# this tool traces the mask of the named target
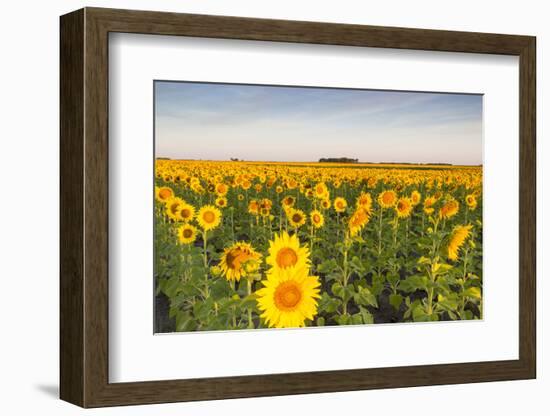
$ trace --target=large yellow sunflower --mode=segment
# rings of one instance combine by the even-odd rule
[[[450,237],[448,247],[448,259],[455,261],[458,259],[458,254],[460,249],[466,240],[471,234],[472,225],[461,225],[455,227]]]
[[[396,205],[395,207],[396,213],[399,218],[406,218],[410,216],[413,207],[412,202],[409,198],[408,198],[403,197],[398,200]]]
[[[177,216],[180,221],[191,222],[195,215],[195,208],[191,205],[187,203],[183,203],[185,204],[180,205],[179,209],[177,213]]]
[[[220,225],[221,219],[221,215],[222,217],[221,211],[217,208],[211,205],[206,205],[201,207],[199,211],[197,216],[197,220],[202,229],[206,231],[214,229]]]
[[[258,307],[262,312],[261,317],[269,327],[283,328],[300,327],[305,326],[305,320],[313,320],[317,313],[318,304],[317,299],[320,298],[320,283],[317,276],[309,276],[309,272],[306,267],[273,271],[267,275],[267,279],[262,282],[264,287],[256,291]]]
[[[347,202],[344,198],[340,197],[336,197],[334,200],[334,207],[336,211],[336,212],[341,213],[345,211],[347,207]]]
[[[325,220],[324,222],[324,217],[322,213],[321,212],[317,210],[313,210],[310,214],[310,219],[312,224],[315,228],[319,228],[323,227]]]
[[[275,235],[274,241],[270,241],[270,245],[268,250],[269,255],[266,259],[267,264],[271,266],[275,270],[282,270],[287,268],[296,267],[302,268],[309,267],[310,262],[309,257],[309,251],[307,247],[301,247],[298,239],[296,235],[291,236],[286,232],[279,235]]]
[[[239,281],[241,277],[245,277],[248,271],[257,269],[256,265],[261,257],[261,255],[255,251],[249,243],[243,242],[237,242],[225,249],[223,254],[222,254],[219,266],[220,266],[226,279],[230,281],[233,280]]]
[[[155,190],[156,199],[161,202],[166,202],[174,196],[174,193],[172,189],[168,187],[164,186],[162,187],[156,187]]]
[[[390,208],[394,207],[397,202],[397,195],[395,191],[391,190],[384,190],[386,191],[381,192],[378,197],[378,203],[384,208]]]
[[[178,228],[178,238],[180,243],[185,244],[189,244],[195,241],[197,234],[197,228],[190,224],[184,224]]]
[[[291,209],[287,211],[287,214],[290,226],[297,228],[300,227],[305,224],[306,220],[306,218],[305,214],[302,210],[298,209]]]

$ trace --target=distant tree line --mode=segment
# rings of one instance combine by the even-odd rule
[[[345,157],[341,157],[339,158],[320,158],[319,161],[321,163],[358,163],[359,160]]]

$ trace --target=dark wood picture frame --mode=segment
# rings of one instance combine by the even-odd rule
[[[534,37],[509,35],[428,30],[231,17],[91,8],[85,8],[60,17],[60,58],[61,75],[60,108],[61,160],[60,173],[61,200],[60,283],[60,395],[62,399],[83,407],[92,407],[342,391],[536,378],[536,275],[536,143],[535,139],[536,115],[536,41]],[[109,384],[108,373],[108,104],[108,34],[115,32],[355,46],[510,55],[518,56],[520,69],[519,132],[520,183],[519,230],[519,359],[515,360],[281,374]]]

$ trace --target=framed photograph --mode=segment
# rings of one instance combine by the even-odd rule
[[[525,379],[536,378],[535,285],[535,113],[535,37],[91,8],[84,8],[61,17],[61,398],[83,407],[92,407]]]

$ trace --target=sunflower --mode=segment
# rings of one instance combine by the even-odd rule
[[[177,212],[177,216],[178,220],[182,221],[189,222],[194,218],[195,214],[195,208],[191,205],[187,203],[183,203],[185,204],[180,205],[179,209]]]
[[[341,213],[345,211],[347,207],[347,202],[344,198],[340,197],[336,197],[334,200],[334,207],[336,211],[336,212]]]
[[[321,199],[326,199],[329,194],[328,188],[326,184],[323,182],[319,182],[321,183],[316,184],[314,188],[314,194],[316,198]]]
[[[372,211],[372,198],[370,194],[368,193],[362,192],[357,199],[356,204],[357,207],[361,207],[363,209],[370,215]]]
[[[300,227],[305,224],[306,220],[306,216],[304,212],[302,210],[298,209],[292,209],[294,208],[287,210],[287,214],[289,222],[291,226],[296,228]]]
[[[275,235],[274,241],[270,241],[270,245],[268,250],[269,255],[266,259],[266,263],[271,266],[273,270],[281,270],[292,267],[298,267],[300,268],[309,267],[309,252],[308,248],[299,246],[301,245],[296,235],[289,236],[288,232],[284,232],[279,235]]]
[[[415,206],[419,204],[420,202],[422,197],[420,193],[416,190],[414,190],[411,194],[410,199],[413,205]]]
[[[190,224],[184,224],[178,228],[178,238],[180,243],[185,244],[190,244],[194,242],[196,238],[197,234],[197,228],[194,226]]]
[[[440,218],[444,218],[448,219],[452,217],[458,213],[459,209],[459,202],[454,199],[450,199],[442,206],[439,212]]]
[[[412,211],[413,206],[412,201],[408,198],[403,197],[398,200],[396,205],[395,207],[396,213],[399,218],[405,218],[409,217]]]
[[[329,209],[331,207],[331,203],[330,199],[326,198],[328,199],[323,199],[320,204],[322,209]]]
[[[214,229],[220,224],[222,215],[219,209],[211,205],[206,205],[201,207],[199,211],[197,216],[197,220],[202,229],[206,231]]]
[[[225,196],[227,193],[229,189],[229,188],[225,183],[221,182],[222,183],[217,183],[215,186],[215,191],[218,196]]]
[[[320,299],[320,283],[317,276],[309,276],[308,268],[302,267],[275,271],[272,273],[268,273],[266,280],[262,281],[264,287],[256,291],[258,307],[262,312],[261,316],[269,327],[283,328],[298,327],[304,327],[306,319],[312,321],[317,313],[318,303],[317,299]]]
[[[237,198],[238,198],[239,201],[243,201],[245,197],[244,196],[243,194],[238,194]]]
[[[218,197],[215,202],[217,207],[223,208],[227,207],[227,198],[222,196],[220,197]]]
[[[276,186],[275,190],[277,194],[279,194],[283,192],[283,187],[279,185],[277,186]]]
[[[220,263],[219,265],[226,279],[230,281],[234,280],[239,281],[241,277],[245,277],[248,271],[257,269],[256,265],[261,257],[261,255],[254,250],[251,245],[245,242],[237,242],[225,249],[221,257]],[[254,264],[253,267],[248,264]]]
[[[317,210],[313,210],[310,214],[310,219],[312,224],[315,228],[319,228],[323,227],[324,223],[324,218],[323,214],[319,211]]]
[[[393,190],[385,190],[378,195],[378,203],[384,208],[390,208],[394,207],[397,202],[397,195],[395,191]]]
[[[475,195],[474,194],[470,194],[465,197],[465,200],[467,206],[468,206],[470,210],[474,210],[477,206],[477,200]]]
[[[178,213],[181,208],[185,203],[186,202],[182,199],[178,197],[173,197],[165,203],[166,215],[171,219],[175,221],[179,221],[179,217]]]
[[[448,259],[455,261],[458,259],[458,253],[465,241],[471,234],[472,225],[461,225],[455,227],[450,237],[448,247]]]
[[[424,204],[423,210],[427,215],[431,215],[434,211],[433,205],[437,202],[437,198],[434,196],[430,196],[425,199]]]
[[[258,215],[259,213],[259,206],[258,201],[254,200],[251,200],[248,205],[248,212],[253,215]]]
[[[352,215],[349,220],[348,224],[351,236],[354,236],[359,233],[364,226],[368,223],[370,219],[370,215],[366,210],[359,206]]]
[[[289,208],[294,206],[296,200],[295,199],[293,196],[285,196],[287,197],[283,198],[282,203],[285,208]]]
[[[164,186],[162,187],[156,187],[155,190],[156,199],[160,202],[166,202],[174,196],[174,193],[172,189],[168,187]]]

